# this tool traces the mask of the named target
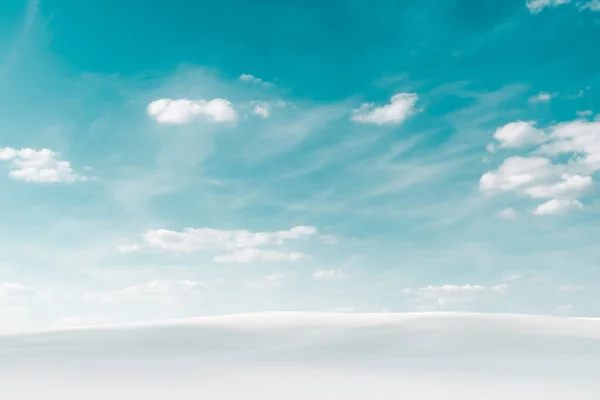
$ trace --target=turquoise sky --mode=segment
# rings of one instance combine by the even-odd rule
[[[0,296],[0,331],[76,325],[149,321],[199,315],[277,310],[396,312],[429,310],[559,314],[600,316],[600,205],[596,180],[600,169],[600,46],[600,2],[593,1],[544,0],[310,1],[131,1],[4,0],[0,5]]]

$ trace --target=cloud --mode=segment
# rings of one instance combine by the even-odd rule
[[[564,315],[569,314],[572,310],[572,305],[559,305],[561,306],[556,307],[554,311],[554,313],[560,315]]]
[[[94,327],[106,325],[110,324],[112,322],[110,318],[105,316],[95,315],[86,315],[82,316],[69,316],[60,318],[56,326],[59,329],[77,328],[90,327]]]
[[[313,276],[315,279],[322,280],[341,280],[345,278],[346,276],[344,272],[339,270],[319,270],[314,272]]]
[[[448,306],[454,304],[475,302],[486,296],[493,295],[502,295],[506,294],[508,290],[508,286],[504,284],[499,284],[492,286],[486,286],[465,284],[467,285],[453,285],[429,286],[416,289],[404,289],[402,293],[412,296],[415,303],[421,308],[436,308]]]
[[[82,297],[84,300],[108,303],[118,303],[124,301],[156,301],[168,303],[180,302],[183,298],[191,299],[196,298],[197,290],[206,287],[203,283],[191,280],[170,281],[168,280],[154,280],[113,291],[84,293]]]
[[[529,97],[529,101],[533,103],[542,102],[548,102],[553,98],[557,96],[557,93],[551,93],[542,91],[536,95]]]
[[[502,210],[497,214],[498,216],[499,217],[505,219],[513,219],[517,218],[517,214],[515,210],[514,209],[509,207]]]
[[[261,85],[267,87],[271,87],[275,85],[273,84],[265,81],[253,75],[249,74],[242,74],[239,76],[239,80],[245,82],[251,83],[257,85]]]
[[[258,261],[269,262],[296,262],[309,257],[305,254],[297,252],[289,252],[251,248],[244,248],[246,249],[237,250],[228,254],[216,256],[214,260],[219,263],[250,263]]]
[[[4,299],[5,300],[10,300],[14,299],[31,294],[36,293],[33,289],[16,282],[0,282],[0,300]]]
[[[235,122],[237,119],[237,113],[233,107],[232,103],[224,99],[217,98],[209,101],[201,99],[197,100],[181,99],[162,99],[156,100],[150,103],[147,108],[147,114],[157,122],[164,124],[186,124],[192,122],[197,119],[202,118],[215,123],[222,123]]]
[[[399,93],[392,97],[389,104],[377,107],[371,103],[364,103],[357,109],[353,110],[352,121],[358,123],[367,123],[379,125],[398,125],[417,112],[415,106],[418,99],[418,95],[414,93]]]
[[[58,159],[58,154],[52,150],[46,149],[37,150],[29,148],[16,149],[11,147],[0,148],[0,160],[10,161],[10,170],[8,174],[11,178],[28,182],[43,183],[57,183],[62,182],[71,183],[77,181],[84,181],[88,178],[78,174],[73,171],[70,162]]]
[[[531,13],[537,13],[541,12],[544,8],[551,7],[556,7],[565,4],[570,3],[570,0],[526,0],[526,6]]]
[[[526,5],[530,12],[534,14],[541,12],[544,8],[556,7],[562,5],[571,3],[571,0],[526,0]],[[576,2],[575,4],[579,10],[600,11],[600,0],[587,0],[589,1]]]
[[[284,107],[288,105],[288,103],[281,101],[272,101],[254,100],[249,103],[251,109],[251,113],[263,119],[267,119],[271,114],[273,108],[280,108]]]
[[[509,123],[497,129],[493,135],[493,137],[499,144],[492,144],[488,146],[488,151],[494,151],[497,145],[502,148],[520,148],[535,144],[541,143],[546,139],[542,131],[536,128],[534,121],[519,121],[515,122]]]
[[[117,250],[122,253],[131,253],[138,252],[142,250],[142,246],[137,243],[133,243],[135,244],[125,244],[119,245],[117,246]]]
[[[565,214],[572,211],[581,210],[584,208],[583,205],[580,201],[571,199],[552,199],[547,202],[540,205],[533,210],[533,214],[540,216],[559,215]]]
[[[593,182],[592,174],[600,168],[600,120],[588,121],[583,118],[551,125],[543,129],[537,129],[534,122],[519,122],[508,124],[497,130],[494,136],[501,146],[519,148],[531,144],[538,144],[537,148],[532,151],[530,155],[525,157],[517,156],[507,157],[496,170],[486,172],[481,176],[479,184],[480,190],[488,195],[504,192],[513,192],[535,199],[543,198],[551,200],[539,206],[532,212],[537,215],[552,215],[582,209],[583,205],[577,198],[591,189]],[[552,163],[549,157],[556,159],[563,155],[569,155],[570,159],[563,163]]]
[[[547,158],[541,157],[524,157],[514,156],[506,159],[497,170],[484,173],[480,179],[480,187],[481,191],[487,194],[493,194],[499,192],[504,192],[521,190],[522,191],[532,186],[555,181],[565,169],[561,166],[553,165]]]
[[[186,228],[181,232],[163,229],[149,230],[144,234],[144,242],[152,248],[170,252],[187,253],[203,250],[231,250],[261,247],[271,245],[280,245],[287,241],[307,238],[317,234],[317,228],[310,226],[297,226],[290,229],[270,232],[253,232],[246,230],[224,230],[209,228]]]

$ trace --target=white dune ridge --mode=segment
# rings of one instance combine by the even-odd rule
[[[541,316],[457,313],[360,314],[356,313],[295,313],[283,312],[194,318],[149,325],[84,328],[0,336],[0,397],[21,399],[122,398],[167,399],[205,398],[218,399],[298,399],[307,397],[321,399],[388,399],[405,397],[419,399],[589,399],[600,398],[600,384],[596,382],[600,365],[600,320]],[[36,387],[27,384],[28,377],[35,376]]]

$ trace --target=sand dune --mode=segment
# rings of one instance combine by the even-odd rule
[[[600,394],[596,377],[600,367],[600,320],[537,316],[445,313],[393,314],[264,313],[188,319],[157,324],[117,327],[95,327],[0,336],[0,390],[25,399],[47,399],[46,395],[71,391],[73,398],[118,398],[125,393],[150,399],[200,398],[189,395],[190,391],[216,399],[273,398],[394,398],[409,394],[421,399],[453,398],[596,399]],[[38,387],[47,387],[42,394],[27,386],[28,377],[34,376]]]

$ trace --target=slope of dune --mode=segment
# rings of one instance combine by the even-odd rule
[[[19,399],[48,399],[47,395],[73,393],[60,398],[118,398],[122,395],[151,399],[187,399],[191,393],[216,399],[274,398],[385,399],[408,395],[423,399],[453,398],[526,399],[596,399],[600,393],[596,377],[600,367],[600,320],[538,316],[446,313],[397,314],[264,313],[187,319],[152,325],[93,327],[0,336],[0,394],[8,394]],[[40,392],[28,384],[34,377]]]

